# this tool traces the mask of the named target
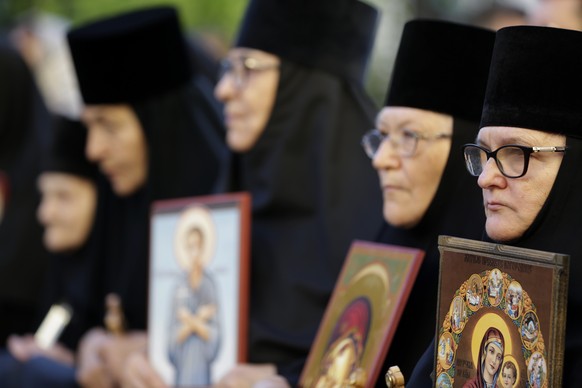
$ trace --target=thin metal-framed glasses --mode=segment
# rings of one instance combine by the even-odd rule
[[[225,58],[220,62],[219,73],[219,81],[228,74],[232,76],[237,89],[243,88],[247,83],[252,72],[257,71],[261,71],[275,69],[279,68],[279,63],[261,63],[261,61],[252,57],[242,56],[235,58]]]
[[[415,154],[419,140],[434,140],[450,138],[451,134],[442,133],[434,135],[428,135],[419,133],[406,129],[402,129],[386,135],[377,129],[371,129],[362,138],[361,144],[368,156],[372,159],[374,158],[384,140],[388,140],[400,156],[405,157],[410,157]]]
[[[494,159],[499,170],[506,178],[518,178],[523,177],[527,172],[531,153],[546,152],[566,152],[566,146],[550,146],[530,147],[512,144],[502,146],[493,151],[491,151],[481,146],[474,144],[466,144],[462,147],[467,169],[470,174],[474,176],[479,176],[483,171],[485,165],[490,158]]]

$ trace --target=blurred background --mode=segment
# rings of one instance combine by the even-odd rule
[[[235,37],[239,22],[248,0],[39,0],[0,0],[0,28],[10,32],[11,37],[16,41],[33,67],[40,63],[49,68],[51,74],[64,66],[46,66],[51,56],[56,58],[60,48],[64,32],[71,25],[76,25],[98,18],[143,6],[163,4],[174,4],[179,10],[184,28],[199,39],[220,59]],[[526,14],[531,12],[540,3],[552,0],[362,0],[374,5],[381,10],[381,20],[367,80],[367,89],[378,105],[382,104],[389,83],[392,63],[399,40],[403,24],[414,17],[426,17],[450,20],[496,28],[511,24],[523,24]],[[43,81],[37,68],[39,83],[50,83],[50,78]],[[52,100],[59,98],[72,100],[74,96],[65,97],[61,96],[48,98]],[[72,104],[64,101],[51,104]],[[44,91],[51,88],[40,86]],[[558,1],[580,1],[576,0],[553,0]]]

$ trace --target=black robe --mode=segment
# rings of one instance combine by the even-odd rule
[[[483,235],[485,217],[481,191],[474,179],[465,169],[461,146],[473,142],[478,131],[478,124],[454,118],[452,144],[447,162],[435,196],[420,223],[410,229],[396,228],[386,224],[380,234],[378,242],[421,249],[425,251],[425,256],[388,353],[379,381],[379,386],[385,386],[383,375],[389,366],[398,365],[406,378],[410,376],[414,366],[435,334],[436,326],[436,313],[440,254],[438,248],[438,235],[448,235],[480,240]]]
[[[4,215],[0,225],[0,318],[0,345],[4,344],[6,338],[9,334],[29,332],[34,328],[35,316],[40,289],[47,263],[47,254],[42,242],[42,229],[35,215],[40,199],[36,184],[37,177],[40,171],[41,155],[47,147],[50,130],[50,115],[43,102],[28,67],[18,53],[0,38],[0,170],[4,172],[8,179],[9,189],[9,202],[5,204]]]
[[[374,125],[375,108],[361,85],[348,82],[328,73],[299,66],[283,60],[279,84],[273,111],[265,129],[257,143],[249,152],[239,155],[234,167],[231,190],[246,190],[252,194],[252,221],[249,361],[255,363],[275,363],[279,373],[295,385],[300,374],[351,242],[355,239],[373,240],[382,221],[382,204],[378,178],[360,144],[362,135]]]
[[[582,208],[580,197],[582,187],[582,139],[567,137],[567,151],[566,151],[555,182],[545,203],[532,224],[521,238],[503,243],[507,245],[567,254],[570,255],[570,268],[567,313],[564,369],[562,387],[575,387],[582,386],[579,374],[582,367],[582,326],[575,316],[582,308],[582,288],[576,283],[582,276]],[[430,377],[433,368],[434,354],[434,340],[419,361],[412,376],[411,384],[407,384],[408,388],[423,387],[432,387],[432,381]],[[487,235],[485,240],[491,242]]]

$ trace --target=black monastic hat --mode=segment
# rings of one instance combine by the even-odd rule
[[[235,46],[257,49],[274,54],[282,58],[298,64],[323,70],[339,76],[359,81],[363,80],[374,41],[378,18],[378,10],[365,3],[355,0],[251,0],[246,11]]]
[[[176,10],[168,6],[161,6],[134,11],[88,24],[71,30],[67,36],[77,75],[82,96],[86,104],[127,103],[158,95],[177,87],[187,82],[191,76],[191,67],[188,60],[185,41],[180,26]]]
[[[43,161],[42,170],[46,172],[61,172],[76,175],[90,179],[96,178],[98,171],[97,166],[89,161],[85,155],[85,148],[87,136],[87,129],[80,121],[69,119],[63,116],[56,116],[53,120],[53,130],[52,143]]]
[[[392,78],[385,105],[410,107],[433,111],[476,122],[480,120],[487,79],[496,32],[487,29],[445,21],[416,19],[405,24],[392,73]]]
[[[524,26],[505,27],[498,31],[494,48],[489,78],[480,126],[508,126],[532,129],[578,137],[582,137],[582,32],[548,27]]]

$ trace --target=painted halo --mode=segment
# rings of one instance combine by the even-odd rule
[[[195,205],[184,210],[177,222],[174,243],[175,256],[180,267],[187,271],[191,268],[191,262],[189,262],[184,242],[186,240],[187,234],[192,228],[196,228],[200,230],[202,234],[203,244],[203,251],[201,255],[202,264],[205,268],[214,254],[216,242],[216,232],[213,220],[209,210],[205,206]]]

